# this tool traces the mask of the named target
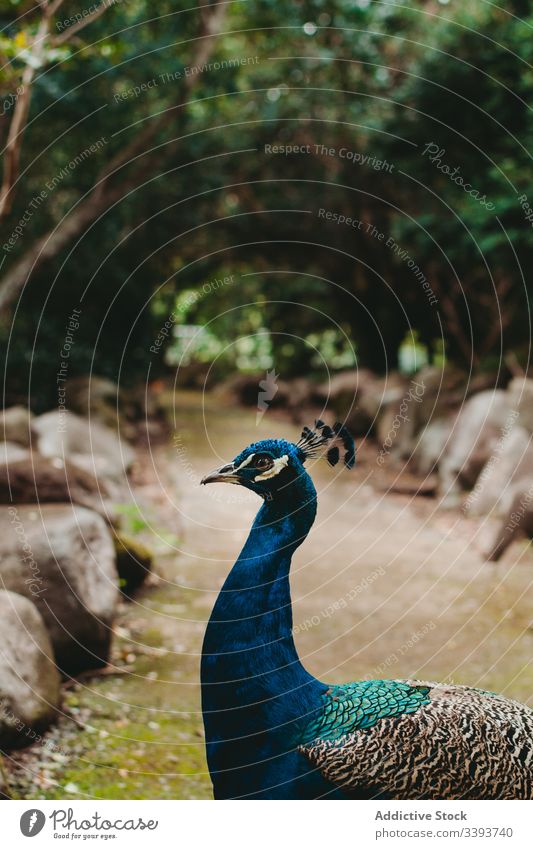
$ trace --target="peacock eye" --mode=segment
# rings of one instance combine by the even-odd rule
[[[257,469],[264,470],[269,468],[272,466],[272,462],[271,458],[265,456],[257,458],[254,464]]]

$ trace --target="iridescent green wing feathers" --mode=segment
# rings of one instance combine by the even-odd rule
[[[302,733],[301,745],[305,745],[319,738],[323,740],[333,740],[360,729],[370,728],[381,719],[414,713],[423,705],[429,703],[429,687],[412,685],[405,682],[386,680],[372,680],[331,687],[324,695],[321,711],[308,722]]]
[[[329,783],[342,790],[348,798],[434,799],[533,799],[533,711],[526,706],[484,691],[458,685],[423,682],[372,681],[331,688],[324,695],[318,712],[306,724],[298,749]]]

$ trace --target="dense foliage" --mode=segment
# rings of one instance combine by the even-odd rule
[[[418,339],[429,357],[442,352],[462,366],[489,367],[511,349],[528,350],[532,254],[530,166],[533,9],[530,2],[510,2],[501,7],[483,0],[281,2],[233,0],[213,27],[215,6],[124,0],[112,4],[63,2],[53,16],[33,79],[29,118],[21,144],[20,171],[3,224],[0,293],[17,265],[30,258],[3,310],[3,344],[7,349],[7,389],[12,398],[27,392],[29,363],[40,372],[31,394],[45,407],[55,395],[54,379],[71,310],[82,309],[69,365],[71,376],[88,371],[133,380],[160,372],[176,324],[209,324],[200,356],[217,358],[221,370],[271,362],[286,376],[322,370],[321,353],[334,368],[356,361],[378,370],[394,367],[405,335]],[[24,72],[32,62],[44,4],[0,2],[2,81],[1,130],[6,145]],[[268,331],[268,350],[257,340]],[[169,331],[159,336],[170,316]]]

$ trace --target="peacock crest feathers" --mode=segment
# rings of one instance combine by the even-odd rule
[[[331,426],[324,423],[321,419],[316,419],[314,428],[304,427],[299,441],[297,445],[303,462],[308,459],[323,455],[323,449],[327,449],[325,455],[328,462],[331,466],[335,466],[341,458],[341,449],[344,453],[343,462],[345,467],[350,470],[355,465],[356,453],[354,438],[346,426],[342,422],[337,422]]]

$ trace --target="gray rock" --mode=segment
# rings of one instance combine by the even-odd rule
[[[421,475],[426,475],[437,469],[448,447],[448,442],[454,423],[455,418],[453,415],[446,418],[440,418],[430,422],[417,436],[413,449],[412,457],[415,470]]]
[[[491,546],[486,555],[488,560],[495,561],[499,560],[511,543],[521,537],[533,538],[533,477],[527,481],[523,480],[512,484],[509,488],[509,506],[501,521],[500,525]]]
[[[86,375],[70,379],[67,383],[67,398],[71,409],[82,416],[87,416],[93,413],[99,414],[102,405],[111,412],[116,409],[118,399],[120,391],[118,385],[106,378],[95,375]],[[110,416],[109,421],[113,421],[114,416]]]
[[[455,506],[460,500],[461,489],[473,487],[480,473],[506,428],[512,426],[506,391],[500,390],[487,390],[473,396],[465,402],[458,414],[451,431],[447,450],[439,466],[440,491],[448,505]]]
[[[373,373],[365,369],[352,372],[342,372],[331,379],[331,404],[338,418],[347,419],[347,424],[356,434],[365,435],[374,431],[378,420],[382,402],[382,396],[388,386],[382,382]]]
[[[0,465],[7,465],[22,460],[29,460],[31,457],[31,452],[26,448],[13,442],[0,442]]]
[[[412,380],[417,386],[422,387],[422,391],[419,390],[420,403],[413,407],[413,434],[416,435],[426,428],[432,421],[442,418],[446,418],[451,414],[456,413],[460,406],[465,402],[466,394],[473,394],[469,390],[470,385],[464,373],[451,366],[426,366],[413,376]]]
[[[346,422],[357,436],[371,432],[379,434],[379,421],[384,419],[381,435],[383,442],[389,429],[389,423],[395,415],[395,408],[400,405],[408,383],[407,379],[398,373],[392,372],[384,378],[377,376],[366,368],[344,370],[332,376],[330,380],[316,387],[314,391],[314,399],[325,408],[333,411],[336,417]]]
[[[42,505],[34,506],[0,507],[0,578],[6,588],[26,596],[34,602],[42,615],[51,637],[58,666],[66,674],[74,674],[84,669],[95,668],[106,664],[109,652],[112,624],[119,595],[115,553],[112,536],[104,520],[93,511],[75,505]]]
[[[99,478],[123,482],[127,471],[134,461],[134,452],[124,440],[119,439],[115,432],[97,421],[84,419],[71,412],[51,411],[35,418],[31,426],[37,437],[37,447],[42,456],[69,460]]]
[[[414,378],[418,381],[424,384],[427,393],[431,397],[448,395],[459,390],[464,393],[465,383],[465,373],[454,366],[448,364],[446,365],[427,365],[423,367],[415,374]]]
[[[409,458],[412,452],[414,436],[417,427],[418,409],[423,397],[423,385],[412,383],[382,391],[380,407],[375,417],[376,422],[375,430],[380,452],[378,456],[382,457],[386,455],[399,460],[404,460]]]
[[[474,488],[467,500],[468,511],[472,515],[483,515],[494,511],[499,515],[505,515],[509,509],[514,498],[513,485],[524,479],[533,479],[533,447],[531,434],[524,428],[516,424],[501,435],[495,445],[491,455],[482,470]]]
[[[144,419],[144,406],[139,403],[134,390],[125,390],[109,379],[96,375],[86,375],[69,379],[66,385],[66,395],[70,411],[88,417],[92,422],[95,418],[101,423],[127,439],[135,436],[135,429],[131,421],[138,419]],[[140,393],[139,401],[145,395]]]
[[[265,372],[257,372],[255,373],[236,373],[218,385],[214,390],[214,397],[219,401],[225,404],[240,404],[244,406],[257,407],[259,394],[261,390],[260,383],[265,380]],[[273,380],[274,388],[273,397],[268,401],[269,407],[276,406],[280,407],[288,405],[290,388],[287,382],[280,380]]]
[[[22,406],[15,406],[1,411],[0,414],[0,440],[19,444],[28,447],[31,443],[31,428],[32,416],[31,412]]]
[[[31,601],[16,593],[0,590],[0,620],[2,624],[2,650],[0,654],[0,743],[4,746],[26,746],[36,739],[36,735],[47,727],[54,718],[60,699],[60,678],[54,662],[53,650],[43,620],[36,607]]]
[[[512,379],[507,388],[509,408],[518,412],[518,423],[530,433],[533,433],[533,379],[517,377]]]
[[[88,507],[107,516],[112,514],[112,509],[105,503],[109,493],[104,481],[97,481],[95,477],[88,472],[69,462],[56,458],[44,458],[39,455],[34,455],[26,459],[16,460],[6,465],[0,464],[0,504],[16,504],[72,502]]]

